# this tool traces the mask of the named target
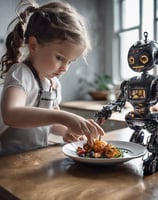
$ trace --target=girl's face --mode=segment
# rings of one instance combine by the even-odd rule
[[[67,71],[69,67],[71,62],[76,60],[83,52],[84,48],[79,45],[71,43],[67,41],[55,41],[42,45],[38,43],[35,37],[31,37],[28,44],[30,51],[30,58],[32,62],[32,63],[41,77],[51,78],[55,76],[58,76],[63,74]]]

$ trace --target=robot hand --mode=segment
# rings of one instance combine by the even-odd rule
[[[111,116],[112,112],[109,106],[104,106],[101,111],[100,111],[96,113],[95,113],[94,117],[96,122],[99,124],[103,124],[105,120],[109,118]]]

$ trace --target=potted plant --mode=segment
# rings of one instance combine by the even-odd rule
[[[113,86],[112,85],[112,80],[111,76],[110,76],[106,74],[94,74],[94,77],[89,81],[84,79],[84,84],[85,82],[87,86],[88,84],[88,92],[91,97],[95,100],[107,100],[108,95],[109,91]]]

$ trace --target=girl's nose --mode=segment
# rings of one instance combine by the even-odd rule
[[[67,72],[69,67],[69,64],[64,64],[60,67],[60,71],[65,72]]]

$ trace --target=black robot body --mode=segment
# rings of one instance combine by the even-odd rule
[[[149,153],[146,159],[144,160],[143,165],[144,174],[151,174],[158,171],[158,112],[151,112],[151,107],[158,103],[158,76],[149,73],[149,71],[158,65],[158,43],[152,40],[148,40],[148,35],[146,31],[144,34],[145,38],[146,39],[138,41],[130,47],[127,58],[129,67],[136,72],[140,74],[127,80],[123,81],[120,87],[120,94],[118,98],[115,102],[112,102],[105,106],[103,106],[102,110],[96,113],[95,116],[97,122],[100,123],[109,118],[110,118],[113,112],[121,111],[124,107],[127,101],[133,106],[133,110],[126,115],[125,119],[129,127],[134,130],[134,131],[130,139],[130,142],[138,143],[146,146]],[[145,143],[144,138],[144,132],[145,128],[150,133],[150,137]]]

